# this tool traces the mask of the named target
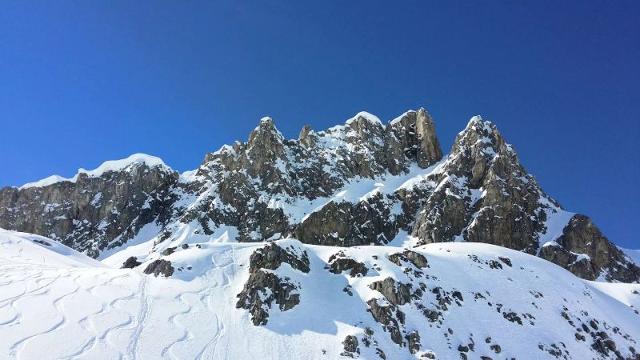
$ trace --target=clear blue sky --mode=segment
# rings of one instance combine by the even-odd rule
[[[612,240],[626,247],[640,248],[638,232],[640,201],[640,1],[534,1],[396,2],[347,1],[291,2],[91,1],[6,1],[0,12],[0,186],[17,185],[53,174],[72,176],[78,167],[93,168],[105,160],[124,157],[135,152],[151,153],[179,171],[196,168],[206,153],[236,139],[245,140],[262,115],[272,115],[283,134],[294,138],[305,122],[318,130],[340,122],[362,109],[388,120],[410,108],[425,106],[433,114],[445,152],[471,116],[478,113],[495,122],[546,191],[570,210],[590,215]]]

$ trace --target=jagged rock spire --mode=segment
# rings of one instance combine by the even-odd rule
[[[424,108],[420,108],[416,115],[416,133],[419,144],[419,149],[417,159],[419,167],[425,168],[435,163],[441,159],[443,154],[436,134],[434,122],[432,118]]]
[[[304,125],[299,134],[298,139],[302,145],[308,148],[315,146],[316,135],[315,134],[310,125]]]
[[[252,132],[247,143],[247,167],[250,175],[257,177],[264,177],[266,172],[271,173],[275,161],[283,158],[284,152],[284,137],[276,127],[272,118],[268,117],[263,117],[256,128]],[[268,175],[269,179],[272,176]]]
[[[418,111],[410,110],[390,122],[386,129],[387,132],[385,142],[387,147],[388,161],[388,167],[391,173],[396,174],[405,170],[408,162],[415,161],[422,168],[427,168],[442,159],[442,152],[436,135],[434,121],[424,108],[420,108]]]

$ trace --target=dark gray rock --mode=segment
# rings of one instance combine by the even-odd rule
[[[359,354],[360,352],[359,348],[358,347],[358,338],[352,335],[347,335],[342,343],[344,348],[344,352],[341,355],[345,356],[354,357],[354,354]]]
[[[133,268],[138,266],[142,264],[136,259],[138,258],[134,256],[130,256],[132,257],[127,258],[123,264],[121,268]]]
[[[165,277],[169,277],[173,274],[174,270],[173,266],[172,266],[171,262],[163,259],[157,259],[152,262],[145,268],[144,273],[147,274],[152,274],[157,277],[157,276],[162,275]]]
[[[402,266],[404,262],[409,262],[418,268],[424,268],[428,267],[428,263],[426,257],[423,255],[411,250],[406,249],[401,253],[395,253],[388,256],[389,260],[398,266]]]
[[[254,251],[250,258],[250,272],[254,272],[260,269],[265,269],[274,270],[280,267],[281,263],[287,263],[293,268],[305,273],[309,273],[309,258],[305,250],[300,256],[296,255],[294,252],[286,250],[274,243],[270,243],[265,246]]]
[[[389,332],[391,340],[401,346],[405,345],[402,337],[404,321],[405,317],[404,313],[393,305],[380,305],[376,299],[372,299],[367,302],[369,307],[368,311],[370,312],[375,320],[382,325],[385,331]]]
[[[413,233],[425,243],[445,241],[453,241],[458,235],[468,241],[489,243],[524,251],[532,254],[536,252],[538,234],[543,230],[543,224],[546,219],[545,208],[540,202],[540,198],[544,195],[533,177],[529,176],[521,165],[513,148],[507,144],[495,125],[475,117],[457,137],[439,180],[440,184],[437,189],[430,197],[416,221]]]
[[[238,299],[235,307],[249,310],[251,315],[253,324],[257,326],[267,324],[271,307],[275,301],[281,311],[286,311],[291,309],[300,302],[300,296],[298,292],[298,287],[286,278],[281,278],[274,273],[257,270],[251,274],[242,291],[237,295]]]
[[[590,280],[594,280],[602,273],[607,281],[635,282],[640,278],[640,268],[626,259],[625,255],[603,235],[588,217],[579,214],[572,217],[569,223],[563,230],[563,234],[553,243],[541,248],[539,256],[565,268],[580,277]]]
[[[422,108],[417,111],[409,111],[388,125],[386,129],[385,143],[387,156],[386,162],[390,172],[394,174],[402,173],[411,162],[416,162],[420,167],[425,168],[439,161],[442,157],[442,153],[439,142],[436,135],[434,121],[424,108]]]
[[[235,307],[249,310],[254,325],[265,325],[269,317],[269,311],[275,301],[281,311],[290,310],[300,302],[299,287],[287,277],[282,278],[271,271],[277,269],[285,262],[293,268],[304,273],[309,273],[309,260],[306,251],[297,256],[293,249],[286,250],[275,243],[271,243],[254,251],[250,257],[249,271],[250,275],[241,292],[237,295],[238,299]]]
[[[347,202],[330,202],[310,215],[302,222],[296,226],[293,233],[296,238],[306,243],[323,245],[346,246],[377,244],[383,244],[391,240],[397,233],[400,227],[395,221],[390,212],[392,201],[379,194],[369,199],[355,204]]]
[[[168,219],[174,199],[170,190],[177,180],[178,174],[163,166],[154,166],[150,167],[143,163],[134,163],[122,171],[109,171],[99,177],[93,177],[81,172],[75,182],[64,181],[43,187],[31,187],[20,190],[16,188],[0,188],[0,227],[47,236],[90,256],[97,257],[102,250],[118,246],[135,236],[142,226],[154,221],[162,223]]]
[[[579,258],[578,254],[573,253],[558,245],[548,245],[541,248],[539,255],[540,257],[563,267],[578,276],[588,280],[594,280],[597,276],[597,270],[592,265],[589,259],[585,258]]]
[[[374,282],[369,285],[370,288],[379,292],[390,302],[395,305],[403,305],[407,303],[411,300],[411,285],[397,282],[392,278],[388,277],[383,280]]]
[[[406,340],[407,340],[408,348],[411,354],[415,354],[419,351],[421,346],[420,341],[420,336],[418,332],[417,331],[413,331],[411,332],[405,336]]]
[[[366,276],[368,272],[366,265],[353,259],[346,257],[342,251],[338,253],[334,254],[329,258],[329,264],[330,266],[329,271],[335,274],[340,274],[345,271],[349,271],[349,275],[352,277],[362,276]]]

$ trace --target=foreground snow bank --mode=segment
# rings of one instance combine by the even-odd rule
[[[335,359],[343,357],[378,359],[383,355],[388,359],[427,358],[481,358],[616,358],[616,354],[629,359],[640,346],[639,284],[602,284],[585,281],[548,262],[526,254],[491,245],[468,243],[439,243],[411,249],[414,254],[399,247],[370,246],[346,248],[306,245],[290,239],[275,242],[284,252],[283,263],[253,256],[265,243],[199,243],[161,257],[176,266],[176,274],[169,278],[142,275],[145,263],[134,269],[107,268],[48,239],[5,231],[0,232],[0,358],[17,359],[54,358],[103,359]],[[250,311],[237,307],[238,295],[249,281],[251,270],[272,274],[294,285],[300,301],[284,311],[274,304],[263,309],[269,313],[265,325],[255,326]],[[296,259],[304,259],[304,266],[296,265]],[[190,274],[188,267],[198,270]]]

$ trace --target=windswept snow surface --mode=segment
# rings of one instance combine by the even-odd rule
[[[42,236],[26,233],[11,231],[0,228],[0,259],[11,259],[11,261],[19,262],[36,266],[42,265],[53,266],[80,267],[106,267],[102,263],[59,243],[56,241]]]
[[[429,266],[419,278],[411,265],[399,266],[388,259],[388,255],[403,251],[401,247],[381,246],[343,248],[305,245],[293,239],[280,240],[276,244],[308,252],[311,271],[302,274],[285,263],[274,271],[280,276],[289,276],[299,287],[300,303],[286,312],[272,306],[266,326],[254,326],[247,310],[236,308],[237,296],[249,276],[249,257],[262,243],[207,242],[179,250],[163,258],[184,271],[177,271],[172,278],[154,277],[140,273],[146,264],[134,269],[109,268],[48,239],[4,230],[0,234],[0,359],[339,359],[344,349],[342,342],[347,334],[363,339],[367,327],[373,331],[376,343],[367,348],[360,339],[360,359],[378,359],[375,348],[383,350],[387,359],[419,358],[431,351],[440,359],[459,358],[459,347],[474,342],[474,349],[466,354],[470,358],[555,358],[547,351],[553,343],[576,359],[594,358],[588,337],[586,342],[576,340],[574,328],[560,315],[564,310],[574,323],[596,317],[601,327],[619,327],[620,333],[611,335],[623,357],[630,353],[623,336],[640,343],[640,316],[637,312],[640,284],[600,284],[582,280],[546,261],[523,253],[485,244],[465,243],[438,243],[412,249],[427,257]],[[411,303],[398,306],[406,315],[404,329],[421,333],[420,349],[414,354],[392,342],[388,334],[372,317],[365,302],[374,298],[383,303],[382,295],[368,286],[387,277],[406,283],[426,283],[424,306],[431,307],[436,303],[432,289],[438,287],[447,292],[459,291],[462,299],[449,305],[440,324],[428,322],[422,312]],[[326,268],[329,257],[341,250],[348,256],[365,264],[369,270],[367,276],[351,277],[346,273],[332,274]],[[502,313],[517,313],[523,324],[508,320]],[[488,266],[490,260],[500,261],[502,268]],[[497,344],[502,351],[498,354],[490,347]],[[510,259],[511,267],[507,265],[500,257]],[[351,287],[352,297],[342,290]],[[46,241],[49,246],[35,241]]]
[[[154,156],[141,153],[131,154],[129,157],[123,159],[106,161],[95,169],[91,170],[80,168],[74,176],[70,178],[66,178],[57,175],[53,175],[38,181],[27,183],[19,187],[20,190],[35,187],[45,187],[60,182],[75,182],[80,174],[85,174],[90,177],[100,177],[105,173],[111,171],[117,171],[122,170],[134,164],[145,164],[150,167],[161,166],[171,170],[160,158]]]

